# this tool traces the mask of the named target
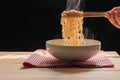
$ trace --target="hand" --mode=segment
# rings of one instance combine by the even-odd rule
[[[120,7],[116,7],[111,10],[107,12],[106,11],[105,17],[116,27],[120,29]]]

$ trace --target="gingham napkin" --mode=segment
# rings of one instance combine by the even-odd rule
[[[23,64],[24,67],[30,67],[28,68],[32,67],[30,68],[35,67],[47,68],[60,67],[78,67],[93,68],[102,68],[106,67],[110,68],[114,67],[114,64],[110,62],[110,60],[108,59],[103,51],[101,52],[100,52],[93,57],[89,59],[88,60],[83,62],[84,61],[63,61],[56,58],[51,55],[47,50],[39,49],[34,52],[33,53],[33,54],[24,61]]]

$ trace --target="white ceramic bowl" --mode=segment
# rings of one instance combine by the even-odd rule
[[[84,46],[64,46],[63,43],[63,39],[52,39],[54,40],[50,40],[46,41],[46,51],[47,49],[50,53],[50,54],[59,59],[63,60],[72,61],[76,61],[81,60],[79,61],[84,61],[92,57],[98,53],[100,51],[101,47],[101,42],[97,40],[89,39],[85,39],[86,45]]]

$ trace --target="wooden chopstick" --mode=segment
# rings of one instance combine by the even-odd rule
[[[83,12],[83,16],[86,17],[104,17],[106,12]]]
[[[105,16],[105,12],[84,12],[72,11],[68,12],[70,11],[67,11],[62,13],[62,17],[104,17]]]

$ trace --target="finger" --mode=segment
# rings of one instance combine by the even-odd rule
[[[118,17],[120,17],[120,11],[118,11]]]
[[[115,7],[110,11],[120,11],[120,6],[119,7]]]
[[[109,19],[111,19],[111,12],[109,11],[105,13],[105,17]]]
[[[117,12],[115,12],[115,19],[117,23],[116,25],[118,25],[115,27],[120,28],[120,17],[118,17],[119,13]]]
[[[109,12],[106,12],[105,15],[106,18],[109,18]]]
[[[115,16],[113,11],[109,12],[110,15],[109,20],[114,24],[116,24]]]
[[[115,14],[112,10],[110,13],[109,21],[115,26],[118,27],[119,26],[115,18]]]

